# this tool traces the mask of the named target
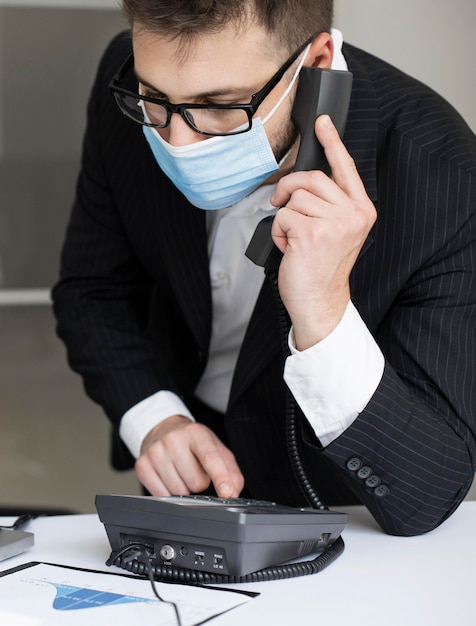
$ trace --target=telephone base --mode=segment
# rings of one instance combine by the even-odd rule
[[[282,506],[272,502],[241,499],[223,499],[206,496],[174,496],[161,498],[142,496],[97,495],[96,506],[100,519],[103,523],[113,551],[117,551],[129,545],[139,544],[143,546],[151,565],[174,567],[229,576],[242,576],[261,569],[312,554],[318,554],[332,544],[339,537],[349,517],[344,513],[311,509],[300,509]]]

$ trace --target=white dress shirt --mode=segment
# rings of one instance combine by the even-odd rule
[[[243,200],[226,209],[207,212],[207,224],[213,311],[212,332],[209,357],[206,368],[195,393],[205,404],[223,413],[226,409],[234,370],[245,332],[264,278],[263,269],[253,264],[244,254],[249,241],[259,221],[277,209],[269,204],[275,185],[264,185]],[[291,329],[289,342],[291,353],[286,362],[284,374],[285,381],[323,446],[327,445],[347,429],[369,402],[379,383],[384,370],[384,357],[352,303],[350,301],[341,321],[331,334],[314,346],[302,352],[297,351],[293,345]],[[189,410],[178,396],[168,390],[161,390],[137,404],[125,413],[121,421],[120,435],[134,457],[138,458],[143,439],[154,426],[172,415],[182,415],[194,420]],[[342,53],[342,34],[333,28],[332,35],[335,47],[332,69],[348,69]]]

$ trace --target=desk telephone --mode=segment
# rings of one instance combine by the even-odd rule
[[[152,576],[156,579],[195,583],[252,582],[312,574],[320,571],[340,555],[344,546],[340,536],[349,517],[345,514],[327,510],[313,490],[300,461],[299,451],[291,446],[289,452],[299,482],[313,508],[293,508],[266,501],[238,498],[226,499],[200,495],[157,498],[140,496],[102,495],[96,496],[96,509],[105,527],[112,550],[108,565],[115,564],[134,573]],[[322,148],[315,137],[314,124],[317,115],[329,113],[341,137],[345,128],[353,75],[348,72],[302,67],[292,117],[302,135],[295,170],[321,169],[329,174],[330,170]],[[258,226],[246,252],[247,257],[277,277],[281,254],[271,239],[272,217],[263,220]],[[317,558],[296,563],[284,563],[316,552]],[[295,427],[290,416],[290,427]]]

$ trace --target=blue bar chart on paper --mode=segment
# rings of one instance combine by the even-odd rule
[[[108,623],[117,626],[129,626],[142,620],[146,623],[176,626],[177,620],[174,605],[178,611],[183,626],[194,626],[232,609],[253,599],[253,595],[245,595],[232,589],[202,588],[175,584],[157,583],[161,600],[156,597],[148,580],[134,576],[96,572],[43,563],[36,563],[0,577],[0,624],[33,623],[37,626],[85,626],[103,626]]]

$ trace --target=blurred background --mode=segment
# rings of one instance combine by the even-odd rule
[[[78,171],[87,100],[99,58],[111,37],[126,27],[116,0],[0,0],[0,505],[61,506],[85,513],[94,512],[94,498],[97,493],[141,493],[133,472],[118,473],[109,468],[109,425],[100,408],[86,398],[79,378],[68,369],[63,348],[55,336],[48,290],[57,279],[59,254]],[[336,0],[336,26],[342,30],[346,41],[365,48],[424,81],[450,100],[475,131],[476,125],[473,34],[476,21],[476,4],[461,0],[428,0],[391,2],[383,0]],[[475,486],[470,497],[476,498]]]

